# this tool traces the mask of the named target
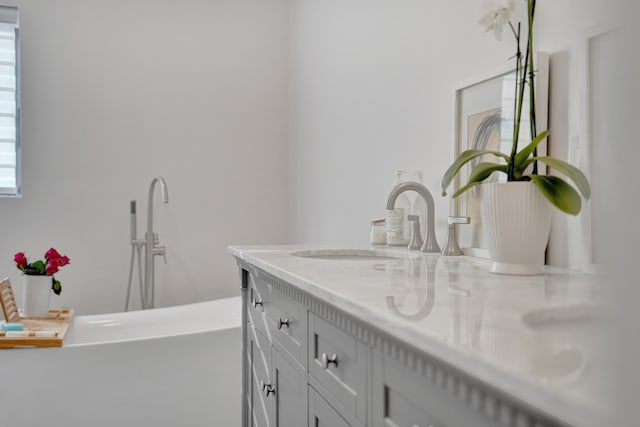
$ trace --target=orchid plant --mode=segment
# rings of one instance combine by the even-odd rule
[[[58,296],[62,290],[60,281],[55,279],[54,274],[58,272],[60,268],[70,263],[70,259],[65,255],[60,255],[56,249],[51,248],[45,253],[44,260],[39,260],[29,263],[24,253],[25,252],[19,252],[14,255],[14,261],[19,270],[21,270],[24,274],[29,275],[52,276],[52,290]]]
[[[452,195],[456,197],[486,180],[495,172],[507,174],[507,181],[531,181],[554,206],[569,214],[576,215],[580,212],[582,203],[579,191],[586,200],[590,197],[591,191],[587,178],[579,169],[561,160],[546,156],[538,156],[537,147],[549,134],[548,130],[538,134],[536,128],[535,105],[535,79],[533,39],[533,31],[536,0],[525,0],[527,9],[527,35],[524,56],[521,47],[521,24],[514,25],[511,20],[516,4],[515,0],[498,0],[497,7],[484,16],[479,22],[488,31],[493,31],[497,39],[501,41],[503,27],[508,26],[516,41],[515,70],[516,82],[515,86],[514,121],[511,152],[506,154],[499,151],[474,149],[463,151],[445,173],[442,182],[442,195],[446,196],[446,190],[463,166],[475,159],[487,155],[497,157],[499,162],[480,161],[472,169],[469,175],[468,182]],[[528,145],[518,151],[518,146],[525,92],[528,87],[530,133],[532,138]],[[556,176],[538,174],[538,161],[543,163],[561,173],[573,181],[578,191],[563,179]]]

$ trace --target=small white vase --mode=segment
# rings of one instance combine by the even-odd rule
[[[52,276],[24,275],[23,314],[24,317],[47,317],[49,310],[49,301],[52,288]]]
[[[501,274],[524,275],[536,275],[543,274],[544,256],[550,232],[552,213],[552,205],[532,182],[507,182],[503,183],[485,183],[480,185],[480,204],[483,227],[486,233],[489,254],[492,261],[491,272]]]

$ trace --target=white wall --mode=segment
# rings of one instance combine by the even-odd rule
[[[167,250],[167,266],[158,257],[156,272],[157,306],[163,306],[223,297],[238,294],[237,270],[233,258],[225,252],[228,244],[269,243],[286,241],[286,116],[288,12],[286,0],[188,0],[184,1],[150,0],[29,0],[4,2],[21,8],[23,111],[23,198],[0,200],[0,275],[10,277],[19,295],[22,279],[11,261],[15,252],[22,250],[35,259],[53,245],[72,259],[57,277],[62,281],[63,294],[53,298],[52,305],[74,307],[78,313],[116,312],[123,309],[129,262],[129,200],[138,199],[139,235],[145,228],[148,185],[154,176],[163,175],[168,183],[170,203],[162,206],[158,191],[155,208],[155,228]]]
[[[129,258],[129,200],[138,199],[139,231],[144,230],[148,184],[153,176],[164,175],[169,185],[170,205],[156,204],[156,229],[168,251],[166,267],[159,258],[156,272],[158,306],[171,305],[237,294],[236,265],[224,248],[229,244],[301,242],[361,245],[367,241],[369,220],[382,216],[395,169],[425,170],[425,182],[435,197],[439,239],[442,245],[450,201],[439,196],[440,178],[452,159],[453,127],[453,89],[455,84],[504,65],[515,49],[507,34],[501,44],[477,25],[483,2],[472,0],[453,2],[427,2],[420,0],[244,0],[188,1],[12,0],[21,10],[23,114],[23,198],[14,200],[0,199],[1,224],[0,271],[11,278],[19,293],[21,278],[10,260],[16,251],[25,250],[32,258],[54,245],[73,259],[58,277],[63,281],[63,295],[54,299],[54,304],[74,307],[80,313],[121,310],[124,300]],[[551,53],[551,150],[555,156],[566,157],[569,137],[577,132],[581,100],[575,78],[581,65],[575,53],[586,31],[608,19],[605,0],[539,2],[537,14],[537,48]],[[554,264],[567,265],[578,241],[570,236],[569,218],[557,217],[549,257]]]
[[[298,0],[292,4],[292,73],[291,167],[293,178],[290,192],[292,237],[294,241],[353,244],[367,242],[368,220],[383,217],[387,196],[393,182],[395,169],[425,170],[424,182],[436,199],[437,230],[440,243],[444,243],[445,221],[449,211],[449,200],[440,196],[440,178],[453,159],[453,97],[455,84],[504,66],[515,51],[515,42],[507,32],[500,43],[477,23],[483,11],[483,2],[474,0],[432,2],[419,0]],[[567,159],[569,137],[579,131],[576,116],[580,110],[582,99],[576,81],[582,66],[576,55],[585,35],[591,28],[608,20],[610,2],[599,0],[538,1],[536,17],[536,49],[551,53],[550,147],[554,156]],[[559,214],[554,225],[554,236],[549,253],[551,264],[569,265],[568,253],[582,243],[574,236],[567,236],[569,219]],[[523,16],[525,1],[517,1],[519,16]]]

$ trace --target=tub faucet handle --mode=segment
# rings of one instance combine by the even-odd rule
[[[463,252],[458,243],[456,227],[457,224],[470,224],[470,217],[450,216],[448,218],[448,232],[446,244],[442,250],[441,254],[444,256],[456,256],[463,255]]]
[[[164,246],[155,246],[152,251],[153,255],[156,256],[163,256],[164,262],[164,264],[167,264],[166,253],[166,247]]]

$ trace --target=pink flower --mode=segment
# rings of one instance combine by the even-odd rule
[[[27,263],[27,259],[24,253],[23,252],[19,252],[14,255],[14,261],[18,267],[18,268],[23,269],[26,267]]]
[[[59,271],[60,263],[60,258],[57,258],[53,259],[49,259],[46,265],[46,271],[47,275],[52,275],[58,272]]]
[[[57,251],[56,249],[52,248],[50,248],[45,254],[45,259],[48,259],[46,260],[61,258],[61,256]]]
[[[69,264],[70,260],[68,256],[67,258],[66,254],[65,256],[63,256],[58,259],[59,263],[60,268],[61,267],[66,265]]]

